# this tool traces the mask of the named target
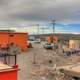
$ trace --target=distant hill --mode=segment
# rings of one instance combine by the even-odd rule
[[[55,36],[56,36],[60,39],[66,40],[73,39],[79,39],[80,41],[80,34],[63,34],[59,33],[61,34],[55,34]],[[36,38],[44,38],[53,34],[41,34],[39,35],[31,35],[29,36],[34,36]]]

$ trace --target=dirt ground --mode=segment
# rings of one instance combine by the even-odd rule
[[[56,64],[58,66],[70,64],[75,63],[77,62],[75,61],[79,62],[80,60],[80,56],[79,59],[75,57],[75,60],[73,59],[74,57],[75,56],[69,57],[64,56],[61,50],[54,50],[56,51],[52,50],[48,50],[44,49],[42,45],[40,44],[34,44],[32,49],[29,49],[28,51],[18,55],[17,63],[19,64],[19,68],[21,69],[19,72],[18,76],[18,80],[40,80],[38,79],[32,79],[32,75],[33,76],[35,71],[39,69],[41,69],[39,68],[43,66],[48,67],[52,67]],[[43,78],[42,80],[44,80]]]

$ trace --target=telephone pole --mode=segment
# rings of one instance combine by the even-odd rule
[[[39,24],[35,25],[37,26],[37,33],[38,37],[37,35],[38,39],[40,34],[39,30],[40,32]]]
[[[53,35],[55,34],[55,20],[52,20],[52,23]]]

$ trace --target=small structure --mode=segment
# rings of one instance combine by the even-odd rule
[[[17,76],[18,68],[16,67],[11,67],[5,64],[1,63],[0,64],[0,79],[3,80],[18,80]]]
[[[80,40],[69,40],[69,48],[72,49],[80,49]]]

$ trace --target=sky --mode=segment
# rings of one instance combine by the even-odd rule
[[[15,27],[13,26],[17,27],[21,26],[21,27],[25,26],[32,27],[29,25],[40,24],[46,24],[44,25],[48,24],[49,25],[53,19],[55,19],[57,23],[60,23],[58,24],[56,24],[56,32],[76,33],[80,33],[80,0],[0,0],[0,27]],[[31,32],[33,31],[33,30],[33,29],[27,31]],[[50,27],[52,26],[47,26]],[[34,30],[35,31],[36,31],[38,30]],[[17,30],[19,30],[18,28]]]

